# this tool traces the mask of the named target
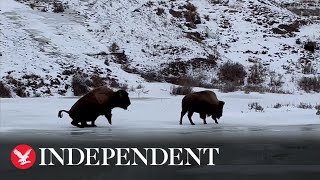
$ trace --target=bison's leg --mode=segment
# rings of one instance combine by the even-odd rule
[[[83,121],[80,122],[81,125],[80,126],[81,128],[86,127],[90,127],[87,123],[87,122],[83,120]]]
[[[110,125],[112,124],[111,117],[112,119],[111,109],[109,112],[108,110],[105,114],[105,118],[106,117]]]
[[[79,119],[74,112],[75,111],[70,111],[69,116],[71,117],[69,118],[73,118],[72,119],[71,123],[73,126],[80,127],[79,123],[81,121]]]
[[[80,128],[84,128],[86,126],[83,125],[83,121],[73,120],[71,123],[72,125]],[[80,125],[79,123],[80,121]]]
[[[206,119],[206,113],[200,113],[200,118],[203,119],[204,124],[207,124]]]
[[[82,125],[82,120],[78,117],[77,116],[73,116],[72,119],[71,125],[72,123],[72,125],[77,127],[81,128],[85,127]]]
[[[180,123],[180,125],[182,125],[182,121],[183,117],[187,112],[188,111],[183,109],[181,112]]]
[[[189,111],[188,113],[188,117],[191,124],[194,125],[195,125],[192,120],[191,118],[194,112],[193,111]]]
[[[86,120],[91,122],[91,125],[88,125],[88,127],[96,127],[95,122],[95,121],[98,117],[100,115],[97,115],[93,116],[87,119],[89,120]]]
[[[71,124],[74,126],[79,127],[79,123],[78,125],[79,122],[74,120],[72,120]]]
[[[96,127],[95,122],[95,120],[88,120],[86,121],[91,122],[90,126],[89,124],[87,124],[87,127]]]
[[[213,113],[212,118],[215,122],[217,125],[218,123],[218,122],[215,115]]]
[[[95,120],[92,120],[91,123],[91,127],[96,127],[95,122]]]

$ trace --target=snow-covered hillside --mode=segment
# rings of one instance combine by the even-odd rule
[[[297,85],[302,76],[312,77],[320,73],[319,51],[320,37],[320,24],[316,17],[309,17],[297,15],[282,6],[283,0],[267,1],[231,0],[227,1],[203,0],[134,0],[79,0],[61,0],[65,12],[53,13],[54,5],[50,0],[37,1],[25,0],[0,0],[0,52],[1,66],[0,77],[2,82],[11,89],[13,95],[48,96],[56,95],[69,96],[73,95],[72,80],[76,77],[87,79],[86,83],[90,88],[105,82],[114,87],[136,87],[141,84],[146,87],[146,91],[153,91],[152,86],[143,79],[173,82],[172,78],[177,78],[187,76],[200,77],[205,84],[216,83],[218,67],[225,62],[230,61],[238,62],[244,65],[247,72],[252,65],[259,62],[267,69],[267,77],[263,85],[267,87],[270,83],[270,74],[283,74],[281,90],[292,93],[301,89]],[[316,42],[316,48],[314,53],[304,49],[304,44],[308,41]]]

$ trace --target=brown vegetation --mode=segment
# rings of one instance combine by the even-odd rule
[[[172,86],[170,92],[171,95],[184,95],[188,94],[192,92],[192,87],[188,86]]]
[[[0,97],[3,98],[7,98],[11,97],[11,93],[9,88],[4,85],[2,81],[0,81]]]

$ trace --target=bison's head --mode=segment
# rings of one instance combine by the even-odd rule
[[[218,110],[217,108],[216,116],[218,119],[222,117],[223,112],[223,108],[225,103],[224,101],[219,101]]]
[[[119,107],[125,109],[127,109],[130,104],[131,104],[130,100],[128,96],[128,93],[124,90],[120,90],[116,91],[114,95],[114,99],[115,107]]]

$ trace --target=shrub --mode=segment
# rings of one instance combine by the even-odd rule
[[[22,86],[18,86],[18,87],[14,89],[15,92],[17,96],[22,97],[28,97],[29,95],[28,91],[27,93],[26,91],[26,87]]]
[[[201,19],[197,11],[197,9],[193,4],[189,2],[189,3],[184,6],[184,8],[187,10],[184,12],[184,16],[187,23],[188,22],[186,25],[191,28],[196,28],[196,24],[200,24],[201,23]]]
[[[249,70],[249,74],[247,80],[248,84],[252,84],[257,85],[261,84],[265,81],[267,69],[261,64],[263,63],[255,63],[254,65],[250,66]]]
[[[64,12],[64,8],[62,3],[60,3],[54,2],[53,5],[53,12],[57,13],[62,12]]]
[[[205,76],[202,74],[198,74],[200,75],[190,76],[192,75],[187,75],[177,78],[177,80],[175,84],[177,84],[183,86],[188,86],[195,87],[200,86],[201,82],[202,84],[205,79]]]
[[[98,87],[106,85],[105,78],[103,78],[98,75],[94,74],[95,75],[92,75],[90,79],[91,79],[92,86],[91,84],[91,86],[95,88]]]
[[[184,32],[186,33],[186,37],[190,39],[199,43],[202,43],[208,35],[206,34],[202,34],[198,32]]]
[[[283,106],[279,103],[278,103],[272,107],[276,108],[277,108],[277,109],[282,107]]]
[[[110,48],[110,52],[116,53],[117,52],[120,50],[119,45],[118,47],[117,43],[113,42]]]
[[[87,93],[88,91],[89,93],[89,89],[85,82],[86,82],[86,78],[83,76],[79,74],[75,75],[74,75],[72,79],[71,85],[73,90],[73,92],[75,96],[80,96]]]
[[[320,92],[320,76],[316,76],[312,77],[303,77],[299,80],[298,85],[301,89],[307,92],[313,91],[318,92]]]
[[[33,74],[24,74],[22,77],[22,78],[27,79],[35,79],[33,80],[40,78],[40,76],[32,73]]]
[[[145,87],[141,84],[140,84],[135,88],[137,89],[141,89]]]
[[[62,89],[58,89],[58,94],[64,96],[67,91],[67,90]]]
[[[121,89],[124,90],[128,90],[128,84],[123,83],[119,83],[116,79],[111,79],[111,82],[109,82],[109,86],[115,88]]]
[[[263,93],[267,91],[267,88],[263,86],[259,85],[251,85],[249,84],[245,86],[244,85],[243,89],[245,92],[247,94],[251,92],[256,92]]]
[[[34,97],[41,97],[41,95],[42,94],[38,93],[35,92],[33,96]]]
[[[233,83],[225,83],[220,89],[220,91],[224,93],[233,92],[239,90],[239,86],[237,84]]]
[[[0,81],[0,97],[3,98],[7,98],[11,97],[11,93],[9,88],[4,85],[3,82]]]
[[[156,10],[157,12],[155,13],[159,16],[163,14],[165,12],[163,8],[159,8],[159,6]]]
[[[317,47],[317,45],[315,41],[308,40],[304,45],[304,49],[313,53]]]
[[[221,4],[222,3],[221,0],[209,0],[209,3],[211,3],[215,5],[217,4]]]
[[[114,56],[116,64],[117,63],[123,65],[128,65],[129,59],[127,55],[126,55],[124,51],[123,52],[113,53],[112,55]],[[123,68],[127,66],[121,66],[122,69],[125,69]]]
[[[317,110],[316,115],[320,115],[320,105],[316,105],[315,108]]]
[[[141,77],[143,78],[148,82],[158,82],[162,81],[162,77],[161,77],[156,73],[158,72],[147,71],[149,72],[140,72]]]
[[[208,15],[204,15],[204,19],[207,21],[211,20],[210,19],[210,16]]]
[[[266,92],[272,93],[283,94],[293,94],[293,92],[288,90],[284,90],[280,87],[274,86],[270,88],[265,88],[267,87],[263,88],[267,91]]]
[[[302,66],[302,73],[305,74],[316,74],[317,70],[317,69],[314,68],[311,62],[310,62],[308,63],[307,63],[303,65]]]
[[[243,65],[237,62],[236,63],[234,62],[228,61],[220,66],[219,69],[218,76],[220,81],[223,82],[227,82],[227,83],[231,82],[235,85],[242,85],[244,84],[244,80],[247,74]]]
[[[170,9],[169,12],[173,17],[180,18],[182,17],[182,12],[180,11],[176,11],[172,9]]]
[[[135,92],[137,90],[133,87],[135,86],[130,86],[129,91],[131,92]]]
[[[317,68],[314,67],[316,66],[311,60],[310,62],[310,57],[300,57],[298,60],[297,68],[298,67],[299,69],[301,65],[301,70],[303,74],[316,74],[317,72]]]
[[[34,4],[36,3],[31,3],[29,4],[30,8],[34,9],[36,5]]]
[[[310,104],[304,103],[300,102],[300,104],[296,107],[300,108],[305,109],[311,109],[314,107]]]
[[[269,86],[281,87],[283,83],[284,83],[282,79],[283,77],[283,75],[279,74],[276,75],[275,72],[271,72],[270,75],[270,79]]]
[[[170,94],[173,95],[185,95],[193,92],[192,89],[192,87],[188,86],[173,86],[175,85],[171,86]]]
[[[296,42],[295,40],[296,44],[299,44],[297,45],[301,44],[301,39],[299,37],[297,40],[296,38]]]
[[[257,113],[257,111],[263,112],[264,110],[264,108],[257,102],[252,102],[254,103],[249,103],[248,106],[250,110],[254,109]]]
[[[119,83],[119,89],[126,90],[128,90],[128,84],[124,83]]]

